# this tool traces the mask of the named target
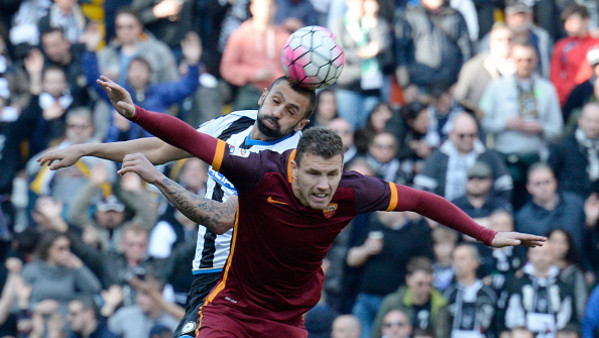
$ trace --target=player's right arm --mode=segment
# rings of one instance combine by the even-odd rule
[[[134,153],[141,153],[145,155],[152,164],[160,164],[192,156],[188,152],[173,146],[157,138],[151,137],[119,142],[107,143],[91,143],[74,145],[66,148],[50,150],[41,155],[38,161],[41,164],[47,163],[52,171],[53,170],[74,165],[82,156],[92,156],[106,159],[118,162],[122,162],[126,154]]]

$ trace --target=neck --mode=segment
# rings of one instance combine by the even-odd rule
[[[413,301],[414,305],[419,305],[417,306],[424,305],[429,299],[429,297],[425,297],[421,298],[421,299],[417,297],[413,294],[412,299],[412,303]]]
[[[559,259],[555,261],[554,264],[556,266],[560,269],[563,269],[567,267],[568,266],[568,262],[564,259]]]
[[[520,75],[516,74],[517,81],[518,80],[526,81],[531,79],[532,78],[532,74],[524,75]]]
[[[256,30],[262,32],[266,31],[269,28],[273,26],[273,21],[270,20],[265,22],[264,21],[260,21],[252,20],[253,25]]]
[[[482,208],[486,200],[485,195],[477,195],[467,194],[466,196],[468,201],[469,201],[472,206],[478,209]]]
[[[280,139],[280,137],[269,137],[265,135],[258,129],[257,122],[253,125],[253,126],[250,137],[250,139],[254,140],[269,141]]]
[[[548,277],[550,268],[549,267],[541,269],[539,269],[535,267],[534,269],[534,273],[535,277],[542,278]]]
[[[534,203],[548,210],[553,210],[556,206],[558,202],[557,194],[553,194],[555,195],[550,199],[546,201],[541,200],[536,198],[533,198]]]
[[[456,276],[456,279],[459,284],[466,286],[470,286],[476,282],[476,278],[475,274],[466,274],[462,276]]]

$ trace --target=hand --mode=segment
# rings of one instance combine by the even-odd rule
[[[492,241],[491,246],[497,248],[508,246],[520,246],[535,247],[542,246],[546,242],[547,238],[542,236],[538,236],[529,234],[514,232],[498,232]]]
[[[183,53],[185,59],[189,65],[196,65],[199,63],[202,53],[202,47],[200,39],[198,35],[194,32],[188,32],[185,37],[181,42],[182,53]]]
[[[42,115],[45,120],[53,120],[59,118],[64,115],[65,111],[59,103],[60,102],[56,101],[53,104],[44,110],[43,109]]]
[[[29,74],[41,74],[43,69],[44,63],[44,59],[43,55],[39,49],[32,49],[29,53],[25,58],[24,62],[25,68]]]
[[[29,306],[29,302],[32,290],[32,286],[27,284],[21,279],[16,283],[16,291],[18,299],[18,305],[20,309],[27,309]]]
[[[51,221],[58,220],[62,220],[63,204],[60,200],[55,200],[54,198],[47,196],[42,196],[37,199],[35,209],[46,218]]]
[[[100,30],[97,22],[91,21],[87,26],[84,32],[81,37],[80,42],[85,44],[88,51],[92,52],[96,51],[103,38],[102,34]]]
[[[108,181],[109,172],[106,163],[100,162],[102,161],[97,161],[93,166],[90,171],[90,180],[93,184],[97,186]]]
[[[597,193],[592,193],[587,199],[584,204],[584,210],[586,219],[585,224],[588,228],[594,228],[599,220],[599,197]]]
[[[515,116],[508,118],[505,123],[505,128],[510,130],[521,131],[522,131],[522,125],[526,122],[519,116]]]
[[[100,240],[99,236],[98,231],[93,225],[86,225],[84,228],[81,236],[82,242],[91,247],[98,248]]]
[[[56,170],[60,168],[68,167],[74,165],[83,155],[78,146],[73,146],[65,148],[49,150],[42,154],[36,161],[41,165],[48,164],[50,170]]]
[[[157,170],[142,153],[136,153],[132,154],[127,154],[124,158],[122,162],[122,167],[117,173],[120,175],[131,172],[138,174],[142,179],[151,184],[161,181],[163,179],[164,175]]]
[[[10,257],[6,259],[5,266],[9,273],[14,274],[20,275],[22,268],[23,265],[21,261],[17,258],[13,257]]]
[[[122,302],[123,298],[123,291],[121,286],[117,285],[112,285],[107,289],[109,290],[105,290],[101,291],[101,296],[104,301],[105,305],[106,305],[114,309]]]
[[[534,135],[542,133],[544,129],[543,125],[540,122],[536,121],[525,120],[521,127],[521,131],[529,135]]]
[[[153,7],[152,12],[156,18],[162,18],[176,16],[181,12],[183,6],[183,2],[178,0],[164,0],[159,3]]]
[[[129,93],[121,86],[116,83],[105,76],[100,76],[97,82],[105,91],[108,95],[110,99],[113,106],[118,113],[127,118],[130,119],[135,115],[135,106]]]
[[[60,264],[61,265],[67,268],[76,269],[80,269],[83,265],[82,261],[75,255],[71,252],[68,252],[63,259]]]
[[[383,242],[381,239],[367,238],[363,246],[367,253],[370,256],[378,254],[382,251],[383,247]]]

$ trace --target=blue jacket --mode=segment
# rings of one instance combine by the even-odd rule
[[[593,291],[589,298],[587,303],[584,317],[581,326],[581,330],[582,338],[592,338],[596,337],[595,332],[599,333],[599,285]]]
[[[179,102],[195,92],[199,85],[199,65],[189,65],[187,75],[176,82],[166,82],[149,85],[143,95],[135,95],[131,87],[128,83],[121,84],[126,90],[130,92],[134,103],[148,110],[159,112],[165,112],[169,106]],[[83,68],[87,80],[105,101],[110,102],[106,92],[95,82],[101,75],[96,54],[86,51],[83,55]],[[146,132],[138,126],[131,122],[129,131],[124,136],[116,127],[111,120],[111,125],[109,129],[108,134],[104,142],[112,142],[151,136]]]

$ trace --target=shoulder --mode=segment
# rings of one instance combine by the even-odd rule
[[[236,111],[216,118],[203,123],[199,127],[199,131],[215,136],[214,133],[232,126],[236,125],[245,124],[249,126],[253,124],[257,118],[257,110],[245,110],[243,111]]]

